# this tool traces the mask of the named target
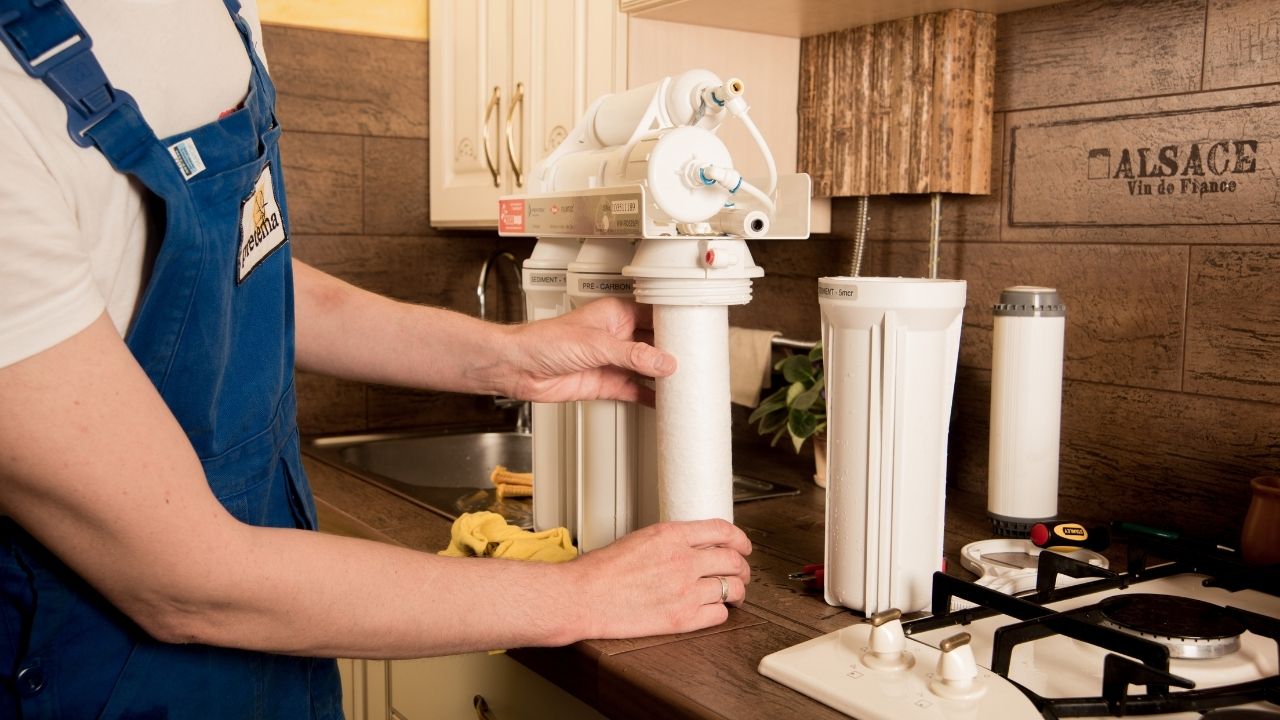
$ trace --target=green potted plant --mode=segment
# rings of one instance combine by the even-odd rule
[[[773,434],[771,444],[775,445],[784,435],[789,437],[795,451],[799,453],[807,439],[813,438],[816,470],[815,482],[825,488],[825,440],[826,418],[825,391],[821,344],[819,343],[808,354],[790,355],[777,363],[774,369],[782,374],[786,384],[761,402],[749,417],[749,422],[757,424],[760,435]]]

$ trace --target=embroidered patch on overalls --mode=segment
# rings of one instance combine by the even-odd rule
[[[284,243],[287,239],[272,180],[271,167],[267,164],[260,175],[250,196],[243,201],[241,211],[241,234],[237,259],[237,283],[242,282],[255,268]]]
[[[173,158],[184,178],[188,180],[203,171],[206,167],[198,151],[194,142],[190,137],[168,147],[168,151]]]

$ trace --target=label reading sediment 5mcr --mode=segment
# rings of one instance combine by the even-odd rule
[[[852,300],[857,300],[857,286],[843,287],[834,287],[819,285],[819,295],[822,297],[833,297]]]

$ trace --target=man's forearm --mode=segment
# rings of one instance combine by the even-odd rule
[[[751,548],[744,534],[721,521],[652,527],[565,565],[438,557],[392,546],[298,530],[254,527],[239,523],[213,496],[194,451],[174,417],[103,314],[92,326],[53,348],[0,370],[0,513],[10,516],[133,620],[162,641],[203,643],[298,654],[367,657],[404,657],[523,645],[559,644],[590,636],[615,637],[681,632],[723,622],[719,575],[731,578],[731,600],[740,602],[749,573],[743,557]]]
[[[502,366],[512,334],[508,328],[447,310],[399,302],[362,290],[295,260],[295,279],[297,364],[302,369],[343,378],[383,384],[482,394],[509,393],[510,374],[503,372]]]

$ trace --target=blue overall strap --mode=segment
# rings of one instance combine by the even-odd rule
[[[85,133],[108,115],[125,104],[137,108],[133,99],[126,93],[112,87],[91,49],[92,41],[79,22],[61,0],[0,0],[0,39],[29,76],[42,80],[68,107],[68,132],[73,142],[82,147],[90,147],[95,142]]]

